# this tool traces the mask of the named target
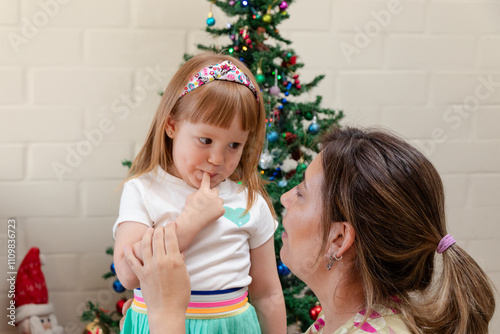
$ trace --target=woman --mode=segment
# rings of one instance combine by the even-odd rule
[[[490,281],[480,267],[446,232],[443,185],[437,171],[421,153],[399,138],[381,131],[346,128],[333,130],[325,136],[322,151],[309,166],[302,183],[282,196],[281,201],[287,211],[283,221],[284,230],[281,258],[294,274],[305,282],[320,300],[323,310],[321,316],[306,333],[472,333],[488,333],[488,324],[494,312],[495,302]],[[161,285],[152,284],[150,288],[157,291]],[[133,255],[128,252],[129,261],[134,261]],[[311,258],[304,259],[304,254],[313,254]],[[135,262],[135,269],[141,268],[139,263]],[[172,249],[177,259],[179,252]],[[443,265],[434,266],[437,260]]]

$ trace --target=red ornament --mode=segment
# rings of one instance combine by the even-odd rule
[[[122,312],[123,306],[126,301],[126,300],[127,299],[123,298],[119,300],[118,301],[116,305],[116,309],[118,313],[118,314],[123,315]]]
[[[285,137],[285,139],[287,143],[287,145],[289,145],[293,143],[297,137],[297,135],[295,134],[289,133],[291,132],[286,132]]]
[[[298,79],[299,75],[297,74],[296,73],[293,77],[294,79]]]
[[[292,160],[293,158],[295,161],[299,161],[301,157],[301,153],[300,149],[297,149],[295,150],[291,153]]]
[[[300,84],[300,80],[296,79],[294,82],[294,84],[297,84],[295,85]]]
[[[301,89],[301,85],[299,84],[300,85],[296,85],[296,88],[300,90]]]
[[[296,63],[297,56],[292,56],[288,62],[290,63],[288,64],[295,65]]]
[[[287,86],[288,82],[286,81],[284,81],[282,82],[283,86]]]
[[[316,320],[317,319],[319,315],[322,310],[322,307],[318,304],[316,305],[315,305],[309,310],[309,314],[312,320]]]

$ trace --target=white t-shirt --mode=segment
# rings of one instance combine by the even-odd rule
[[[272,237],[277,225],[264,199],[259,195],[249,212],[245,216],[241,217],[246,208],[247,198],[247,191],[238,191],[239,185],[232,181],[227,180],[218,184],[219,196],[224,200],[225,215],[199,232],[185,252],[185,262],[191,278],[191,289],[204,291],[219,290],[248,286],[253,279],[249,276],[250,264],[249,250],[260,246]],[[197,189],[190,186],[184,181],[165,172],[162,168],[158,167],[158,177],[151,172],[130,180],[124,184],[119,211],[119,216],[113,228],[113,237],[116,233],[116,229],[121,222],[131,221],[140,223],[150,226],[163,226],[169,221],[175,221],[184,208],[186,197]]]

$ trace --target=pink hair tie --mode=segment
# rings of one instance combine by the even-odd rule
[[[442,238],[437,247],[437,253],[441,254],[442,253],[447,250],[450,246],[456,243],[456,242],[453,237],[449,234],[446,235],[446,236]]]

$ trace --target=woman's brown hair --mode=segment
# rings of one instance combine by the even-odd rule
[[[247,211],[256,200],[256,194],[261,194],[265,199],[273,213],[275,213],[257,168],[265,137],[265,112],[262,94],[253,75],[243,63],[233,57],[209,52],[206,52],[193,57],[182,66],[172,78],[163,95],[149,130],[146,141],[130,168],[128,179],[134,178],[149,172],[156,173],[158,165],[165,170],[174,163],[172,156],[172,140],[165,134],[166,121],[171,118],[177,122],[188,121],[194,123],[200,122],[227,129],[238,112],[242,121],[242,131],[250,131],[239,164],[230,179],[236,182],[241,182],[241,189],[246,188],[248,192]],[[196,88],[181,98],[180,96],[189,80],[195,73],[208,66],[217,64],[226,60],[230,61],[246,74],[257,89],[258,100],[249,88],[241,84],[226,81],[216,80]]]
[[[480,334],[488,332],[488,324],[494,314],[495,304],[491,282],[479,265],[456,243],[440,255],[435,252],[439,242],[447,233],[445,220],[444,193],[441,178],[432,164],[417,150],[397,136],[378,130],[364,130],[348,127],[343,129],[335,128],[323,138],[322,163],[324,172],[323,197],[323,238],[321,254],[325,251],[331,222],[347,221],[354,227],[356,259],[353,267],[361,279],[366,300],[366,309],[370,311],[375,304],[387,305],[395,295],[401,300],[399,307],[409,328],[415,333],[463,334],[468,333]],[[437,257],[442,257],[442,266],[440,273],[436,273],[435,262]]]

